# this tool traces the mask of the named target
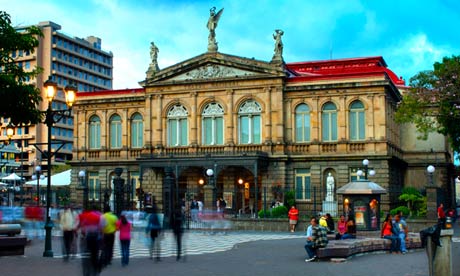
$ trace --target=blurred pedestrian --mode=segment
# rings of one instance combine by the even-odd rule
[[[172,226],[173,232],[175,236],[177,245],[177,250],[176,261],[180,260],[181,256],[182,245],[183,223],[183,215],[180,208],[176,207],[173,214],[172,222]]]
[[[121,263],[123,267],[128,265],[129,263],[129,255],[131,235],[132,225],[127,219],[125,215],[123,213],[117,223],[117,228],[119,231],[119,236],[121,247],[121,253],[122,257],[121,259]]]
[[[67,205],[63,210],[60,211],[59,216],[59,223],[63,232],[63,255],[64,261],[68,261],[69,257],[71,253],[71,248],[74,241],[76,228],[77,227],[76,222],[77,222],[76,215],[72,209]]]
[[[96,206],[91,206],[90,208],[83,211],[79,216],[79,223],[78,227],[81,233],[81,238],[80,242],[81,250],[83,256],[82,260],[83,270],[83,276],[90,276],[99,275],[101,269],[99,256],[99,252],[101,241],[102,234],[101,227],[101,213],[98,211]]]
[[[146,229],[146,234],[150,236],[150,240],[149,251],[150,259],[153,259],[154,252],[155,250],[155,253],[156,261],[160,261],[160,241],[155,239],[159,238],[161,231],[161,224],[159,218],[157,207],[155,201],[153,201],[152,208],[152,213],[149,215],[148,222]]]
[[[104,208],[104,213],[102,216],[102,225],[103,239],[102,246],[101,265],[104,267],[111,264],[113,256],[113,250],[115,237],[115,233],[117,229],[116,225],[118,220],[117,216],[110,211],[110,206],[106,205]]]

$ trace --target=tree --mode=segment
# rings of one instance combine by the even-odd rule
[[[418,131],[422,134],[420,138],[427,138],[428,133],[436,131],[447,136],[451,144],[454,151],[460,151],[460,112],[460,56],[443,57],[442,62],[435,62],[433,70],[420,72],[410,79],[410,90],[404,95],[396,113],[396,121],[400,123],[414,123]]]
[[[40,68],[35,68],[25,71],[21,64],[16,62],[11,54],[14,52],[28,52],[32,53],[39,43],[39,37],[43,35],[41,31],[37,26],[32,26],[24,29],[19,32],[12,26],[10,17],[5,11],[0,11],[0,107],[0,117],[9,118],[14,125],[33,123],[38,123],[42,116],[37,107],[41,100],[40,90],[32,84],[28,84],[27,81],[36,77],[43,70]]]
[[[407,203],[407,207],[410,213],[410,215],[412,215],[417,203],[423,201],[423,197],[419,191],[416,188],[412,187],[406,187],[408,188],[403,188],[402,193],[399,197],[399,200],[401,200]]]

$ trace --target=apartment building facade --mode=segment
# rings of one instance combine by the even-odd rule
[[[93,36],[85,38],[73,37],[61,31],[61,26],[51,21],[47,21],[36,24],[43,31],[43,37],[39,37],[39,44],[33,52],[16,51],[10,54],[25,71],[38,67],[43,68],[43,73],[28,81],[41,89],[43,100],[38,108],[43,111],[47,109],[48,103],[43,85],[48,78],[57,83],[58,87],[57,94],[52,104],[54,110],[66,109],[65,96],[63,88],[68,85],[76,86],[79,91],[85,91],[89,93],[100,90],[112,89],[113,71],[113,53],[101,49],[101,39]],[[36,125],[15,126],[14,134],[11,140],[19,150],[15,157],[17,167],[14,171],[28,180],[33,173],[35,165],[41,165],[44,172],[48,165],[45,158],[41,156],[41,153],[32,145],[37,144],[41,149],[45,150],[48,138],[46,125],[41,123]],[[52,135],[51,141],[61,141],[66,143],[53,157],[53,164],[61,164],[72,159],[73,130],[74,126],[73,115],[64,118],[54,125],[51,131]],[[0,138],[3,142],[7,140],[6,127],[9,122],[7,118],[2,118],[2,132]],[[53,152],[61,145],[53,142]],[[16,31],[21,32],[25,28],[19,27]]]

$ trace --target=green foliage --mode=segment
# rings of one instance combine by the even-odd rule
[[[428,197],[424,196],[421,201],[420,201],[415,204],[415,208],[417,212],[417,216],[424,217],[426,217],[427,211],[427,198]]]
[[[38,37],[42,36],[42,32],[39,28],[34,26],[23,29],[19,32],[11,25],[10,15],[3,11],[0,11],[0,99],[0,117],[10,118],[13,124],[17,125],[22,124],[35,123],[39,122],[42,116],[37,107],[41,100],[40,94],[40,90],[33,85],[27,83],[28,79],[32,79],[42,72],[42,68],[35,68],[26,71],[17,63],[11,54],[13,51],[19,53],[18,51],[34,53],[34,48],[39,45]]]
[[[273,218],[282,218],[287,217],[288,211],[287,207],[285,206],[277,206],[279,207],[272,208],[271,213]]]
[[[263,210],[259,210],[258,215],[259,218],[271,218],[271,210],[269,209],[266,210],[262,209]]]
[[[285,193],[285,205],[289,208],[294,205],[295,205],[295,192],[293,191],[289,191]]]
[[[454,151],[460,151],[460,124],[457,123],[460,119],[460,77],[460,56],[443,57],[442,62],[435,62],[433,70],[421,72],[411,78],[410,83],[411,89],[404,95],[403,100],[399,106],[396,115],[396,121],[400,123],[414,123],[418,131],[422,134],[419,138],[426,139],[429,133],[436,131],[442,134],[447,135]]]
[[[260,218],[264,218],[264,212],[265,214],[265,218],[286,218],[288,213],[288,209],[284,206],[279,206],[271,209],[267,209],[265,213],[263,209],[258,212],[258,217]]]
[[[394,209],[390,210],[390,213],[392,216],[397,215],[395,214],[400,211],[404,214],[402,215],[406,217],[410,214],[410,211],[408,207],[404,206],[400,206]]]
[[[406,202],[410,215],[412,215],[414,211],[418,211],[414,208],[416,207],[416,203],[423,201],[423,197],[420,192],[420,191],[413,187],[407,187],[402,190],[402,194],[399,197],[399,199],[405,202]]]

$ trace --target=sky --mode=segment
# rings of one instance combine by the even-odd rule
[[[159,47],[158,65],[162,69],[206,52],[208,32],[206,25],[211,7],[224,10],[216,30],[216,37],[219,47],[219,52],[267,61],[272,59],[274,47],[273,33],[275,29],[283,30],[284,62],[294,62],[375,56],[383,56],[390,69],[407,81],[418,72],[431,69],[434,62],[442,60],[445,56],[460,55],[460,1],[456,0],[390,0],[386,1],[360,0],[331,0],[325,1],[301,0],[279,1],[273,0],[192,1],[182,0],[75,0],[71,1],[53,0],[0,0],[0,9],[10,14],[14,26],[32,25],[42,21],[52,21],[62,26],[61,31],[68,35],[82,38],[93,35],[102,39],[102,49],[114,53],[113,88],[119,89],[140,87],[138,82],[144,80],[150,61],[149,48],[152,41]]]

